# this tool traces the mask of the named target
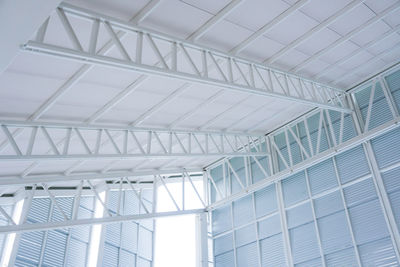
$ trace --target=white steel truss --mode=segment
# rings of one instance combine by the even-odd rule
[[[206,206],[204,195],[195,187],[194,180],[198,181],[198,177],[193,177],[188,173],[184,171],[177,177],[171,178],[159,175],[155,176],[154,182],[146,185],[140,184],[140,181],[132,182],[128,177],[122,177],[119,179],[113,179],[111,183],[99,183],[95,185],[89,180],[83,180],[74,188],[60,189],[55,183],[51,186],[45,183],[39,183],[25,189],[16,196],[17,201],[22,198],[29,202],[36,197],[46,197],[50,199],[54,208],[58,210],[62,216],[63,220],[48,222],[43,222],[29,223],[24,221],[19,224],[15,222],[10,215],[0,206],[0,212],[7,220],[8,224],[4,226],[0,226],[0,233],[36,231],[75,227],[84,225],[103,224],[107,224],[119,222],[144,220],[148,219],[189,214],[196,214],[203,213]],[[58,197],[64,197],[69,196],[74,198],[74,209],[78,208],[81,197],[86,196],[94,196],[103,208],[105,216],[98,218],[77,218],[77,214],[75,210],[69,215],[58,202]],[[170,199],[175,204],[175,209],[171,209],[161,212],[157,212],[154,203],[151,202],[157,198],[153,195],[153,200],[144,199],[142,193],[143,190],[153,190],[153,194],[156,194],[158,185],[166,190]],[[123,191],[134,192],[133,196],[137,199],[139,207],[138,212],[130,214],[121,213],[119,209],[123,200],[121,197]],[[185,209],[185,188],[186,188],[194,191],[202,206],[195,209]],[[182,198],[178,199],[171,194],[169,187],[169,183],[182,183]],[[118,197],[117,203],[112,202],[102,199],[100,195],[102,191],[110,192],[111,191],[117,191]],[[117,210],[113,212],[110,205],[117,205]]]
[[[56,11],[73,46],[60,46],[45,42],[46,38],[37,38],[26,43],[23,47],[23,51],[38,53],[70,59],[89,64],[98,64],[116,68],[121,68],[147,74],[182,80],[197,83],[206,84],[259,96],[274,97],[339,111],[350,112],[350,110],[343,101],[345,94],[342,90],[324,85],[301,77],[269,68],[263,65],[226,54],[182,40],[141,28],[133,24],[63,3]],[[85,51],[74,30],[69,23],[67,14],[94,23],[90,37],[89,51]],[[95,52],[101,24],[119,51],[121,57],[107,56]],[[137,39],[136,46],[129,49],[134,49],[134,53],[126,47],[116,30],[123,31]],[[143,45],[146,43],[150,48],[152,55],[160,61],[160,66],[154,66],[154,62],[150,62],[144,51]],[[169,60],[165,60],[166,54],[170,55]],[[212,69],[209,64],[216,66]],[[46,31],[44,26],[43,37]],[[130,58],[135,54],[135,59]]]
[[[108,159],[161,158],[233,156],[255,156],[266,155],[266,149],[262,146],[263,136],[237,133],[204,131],[189,131],[126,127],[96,126],[65,124],[55,124],[40,122],[34,122],[0,121],[3,139],[9,144],[9,149],[4,149],[0,154],[0,160],[34,160],[38,162],[44,160],[79,160]],[[26,132],[25,136],[21,134],[16,138],[10,133],[17,130]]]
[[[364,88],[370,84],[371,90],[369,97],[369,102],[365,117],[366,118],[362,118],[361,111],[353,103],[356,97],[348,97],[348,103],[355,111],[350,115],[344,113],[336,114],[339,118],[334,126],[330,114],[333,111],[323,110],[317,110],[299,118],[291,123],[267,135],[267,149],[270,155],[263,164],[256,164],[266,178],[252,184],[252,179],[246,177],[246,181],[251,181],[247,186],[240,183],[241,190],[236,193],[229,192],[218,187],[214,177],[209,170],[220,165],[225,169],[229,159],[224,159],[209,166],[207,165],[205,174],[207,178],[209,186],[208,191],[215,190],[218,199],[207,207],[210,210],[240,198],[246,195],[250,192],[254,192],[270,184],[281,180],[293,174],[331,157],[340,152],[348,150],[361,144],[366,144],[367,148],[371,139],[395,128],[399,126],[400,118],[399,111],[384,78],[385,72],[369,80],[351,91],[353,95],[357,88]],[[369,124],[371,123],[372,112],[375,110],[373,102],[378,84],[382,90],[391,112],[392,120],[370,130]],[[344,140],[344,132],[346,117],[351,120],[354,125],[355,136],[345,141]],[[312,116],[318,116],[318,124],[317,131],[311,135],[307,119]],[[289,143],[289,138],[293,140],[295,144],[301,152],[302,159],[297,159],[292,155]],[[281,151],[276,139],[277,134],[283,134],[286,144],[285,146],[289,148],[285,154]],[[233,167],[229,172],[233,173],[233,177],[229,177],[228,172],[224,170],[224,185],[231,179],[241,180],[236,176]],[[256,157],[244,157],[244,165],[246,169],[251,169],[251,160],[257,159]],[[298,124],[303,124],[306,136],[305,140],[300,140]],[[322,136],[325,136],[328,148],[322,151]],[[282,167],[276,166],[279,161]]]

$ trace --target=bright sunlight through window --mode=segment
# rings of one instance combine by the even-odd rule
[[[155,260],[155,267],[163,267],[167,266],[182,267],[196,267],[196,240],[195,215],[184,215],[182,216],[160,218],[156,220]],[[183,185],[181,181],[178,182],[171,182],[167,183],[167,187],[175,199],[180,208],[184,205],[185,209],[195,209],[202,208],[202,205],[189,181],[186,181]],[[157,212],[163,212],[176,210],[175,206],[163,184],[158,186],[157,205]],[[203,189],[203,185],[202,181],[197,181],[193,180],[194,184],[198,192],[202,195]],[[183,201],[183,191],[185,192]]]

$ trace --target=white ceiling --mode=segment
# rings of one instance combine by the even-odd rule
[[[341,88],[347,89],[400,60],[400,17],[399,0],[367,0],[300,44],[272,62],[270,66],[295,73],[299,75]],[[141,74],[98,66],[94,67],[39,117],[33,115],[82,65],[79,63],[27,53],[20,53],[6,71],[0,75],[0,119],[29,120],[52,122],[70,122],[79,123],[92,122],[93,114],[138,78]],[[211,102],[207,100],[222,89],[210,86],[193,84],[141,123],[141,127],[168,127],[180,117],[198,107],[193,115],[175,126],[175,128],[194,129],[207,125],[206,129],[219,130],[269,132],[305,112],[311,110],[309,106],[271,98],[267,99],[236,92],[224,91]],[[269,30],[237,55],[258,62],[271,62],[270,58],[353,1],[347,0],[309,0],[306,4]],[[245,0],[222,20],[218,22],[196,41],[200,45],[228,52],[294,4],[296,0]],[[122,170],[184,167],[188,168],[204,166],[217,159],[188,158],[176,160],[150,160],[146,159],[115,161],[110,160],[77,162],[73,161],[54,161],[33,165],[33,162],[0,162],[0,177],[18,176],[24,173],[29,175],[92,172],[102,172]],[[187,38],[228,4],[230,0],[180,0],[163,0],[139,25],[181,38]],[[186,82],[182,81],[151,77],[109,111],[96,120],[97,124],[129,125],[163,100]],[[147,4],[149,0],[84,0],[70,0],[66,2],[127,21],[133,17]],[[350,33],[388,8],[392,11],[375,23],[345,38]],[[58,26],[51,26],[46,37],[57,43],[67,42],[58,33]],[[79,24],[71,18],[71,23],[83,39],[91,25]],[[301,64],[323,49],[328,50],[318,58],[300,68]],[[335,42],[340,44],[327,49]],[[0,135],[1,140],[6,137]]]

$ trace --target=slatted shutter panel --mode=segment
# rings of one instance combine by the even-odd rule
[[[255,242],[237,248],[237,267],[242,267],[257,266],[258,264],[258,257],[257,246]]]
[[[312,214],[311,205],[308,201],[307,203],[302,204],[293,208],[291,208],[286,211],[288,228],[293,228],[307,223],[313,220]]]
[[[234,262],[234,255],[233,251],[231,251],[223,254],[221,254],[215,257],[215,267],[231,267],[235,265]]]
[[[119,263],[119,267],[135,267],[136,265],[136,255],[127,251],[123,250],[121,250],[120,253]]]
[[[237,227],[247,223],[254,219],[252,195],[247,196],[233,202],[233,211],[234,225]]]
[[[332,188],[337,186],[337,180],[332,159],[328,159],[311,167],[307,170],[312,194],[315,195],[324,191]]]
[[[313,259],[300,263],[295,264],[295,267],[320,267],[322,265],[321,258],[317,258]]]
[[[151,267],[151,261],[144,259],[140,257],[138,257],[137,262],[137,267]]]
[[[352,267],[358,267],[358,265],[355,253],[353,246],[352,248],[345,249],[329,254],[325,256],[326,266],[329,267],[337,267],[341,266]]]
[[[216,235],[220,233],[222,233],[232,228],[232,224],[231,222],[232,218],[230,205],[228,205],[216,209],[212,211],[212,224],[213,234]]]
[[[299,202],[308,198],[308,196],[305,177],[304,171],[302,171],[287,178],[282,181],[282,187],[284,202],[286,207],[287,207]]]
[[[390,238],[385,238],[371,243],[367,243],[363,245],[359,246],[360,257],[363,266],[377,266],[384,267],[390,266],[395,267],[399,266],[399,262],[397,260]]]
[[[52,231],[48,231],[48,233],[44,253],[43,266],[46,267],[61,267],[63,266],[65,251],[66,247],[67,235],[65,232],[57,230],[50,230]]]
[[[262,266],[287,267],[286,261],[286,257],[284,251],[284,247],[282,235],[281,233],[272,236],[268,238],[263,239],[260,241],[261,251],[261,256]]]
[[[232,233],[229,233],[227,234],[214,239],[214,255],[217,256],[221,254],[223,254],[229,251],[233,250],[233,238]]]
[[[280,233],[282,231],[281,226],[280,218],[278,214],[272,216],[258,222],[259,238],[262,239],[267,238]]]
[[[277,211],[277,201],[276,196],[275,185],[271,185],[263,189],[256,191],[254,195],[255,201],[256,217],[258,218],[274,212]]]
[[[71,238],[69,242],[68,253],[66,261],[66,266],[71,267],[85,267],[86,265],[86,261],[88,250],[88,244],[74,238]]]
[[[138,255],[145,259],[149,260],[150,262],[152,259],[152,238],[153,240],[152,232],[142,227],[139,227],[139,240]]]
[[[376,157],[377,162],[380,168],[384,168],[400,161],[400,128],[397,128],[391,131],[373,139],[372,139],[371,143]]]
[[[299,263],[307,261],[315,258],[319,256],[319,251],[318,244],[316,236],[314,223],[309,223],[289,230],[290,239],[293,259],[294,263]]]
[[[104,244],[103,257],[102,267],[111,266],[118,266],[118,252],[119,254],[118,248],[108,243],[106,243]]]
[[[250,224],[235,231],[235,236],[236,246],[237,248],[255,241],[256,239],[256,225],[254,224]]]
[[[349,182],[370,173],[370,171],[366,157],[362,146],[360,145],[356,147],[342,153],[336,156],[336,161],[340,180],[342,184]]]

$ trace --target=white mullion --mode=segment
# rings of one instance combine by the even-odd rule
[[[181,176],[182,180],[182,210],[185,210],[185,177],[183,173],[182,174]]]
[[[222,166],[221,164],[222,169],[223,179],[223,183],[224,193],[225,197],[228,196],[227,180],[231,178],[227,176],[226,164],[225,161],[230,159],[226,159],[222,161]],[[230,175],[230,172],[229,173]]]
[[[42,266],[42,265],[44,258],[44,254],[46,246],[48,236],[48,232],[51,230],[46,230],[43,237],[42,243],[40,247],[41,249],[39,259],[38,266]],[[50,220],[53,214],[54,206],[54,204],[51,200],[50,204],[49,213],[47,220],[48,221]]]
[[[341,196],[342,202],[343,207],[346,215],[346,219],[350,232],[354,250],[355,252],[357,262],[359,267],[362,267],[362,265],[358,246],[355,237],[349,211],[347,206],[347,202],[344,194],[343,187],[340,180],[339,175],[339,173],[337,167],[336,158],[332,156],[333,166],[334,164],[335,175],[338,185]]]
[[[390,200],[386,191],[384,182],[380,172],[378,164],[376,160],[372,146],[369,140],[363,145],[363,149],[366,155],[369,166],[372,174],[372,178],[374,185],[380,204],[391,239],[398,262],[400,262],[400,235],[399,231],[397,227],[396,220],[392,207]]]
[[[287,263],[289,267],[293,267],[294,265],[291,250],[292,252],[290,241],[289,229],[288,228],[286,214],[283,198],[283,194],[281,186],[281,181],[276,182],[276,187],[278,206],[281,224],[282,233],[285,250],[286,258]]]
[[[121,215],[120,212],[121,207],[122,193],[122,186],[123,178],[120,178],[119,182],[118,197],[117,210],[116,212],[118,216]]]
[[[237,257],[236,240],[236,234],[234,230],[232,233],[232,241],[234,256],[234,267],[238,267],[237,261]],[[234,218],[233,206],[233,202],[230,202],[229,207],[230,205],[231,217],[231,228],[233,229],[235,228],[234,223],[233,216]]]
[[[253,223],[254,223],[256,236],[257,252],[258,263],[258,267],[262,267],[261,252],[261,248],[260,239],[259,235],[258,222],[256,214],[256,206],[255,197],[254,193],[251,194],[252,198],[252,205],[254,217],[255,219]]]
[[[322,245],[320,232],[317,218],[315,210],[315,206],[314,201],[312,197],[310,183],[308,173],[308,169],[304,170],[306,182],[307,190],[312,212],[314,225],[317,238],[320,255],[323,267],[326,267],[326,261]]]

